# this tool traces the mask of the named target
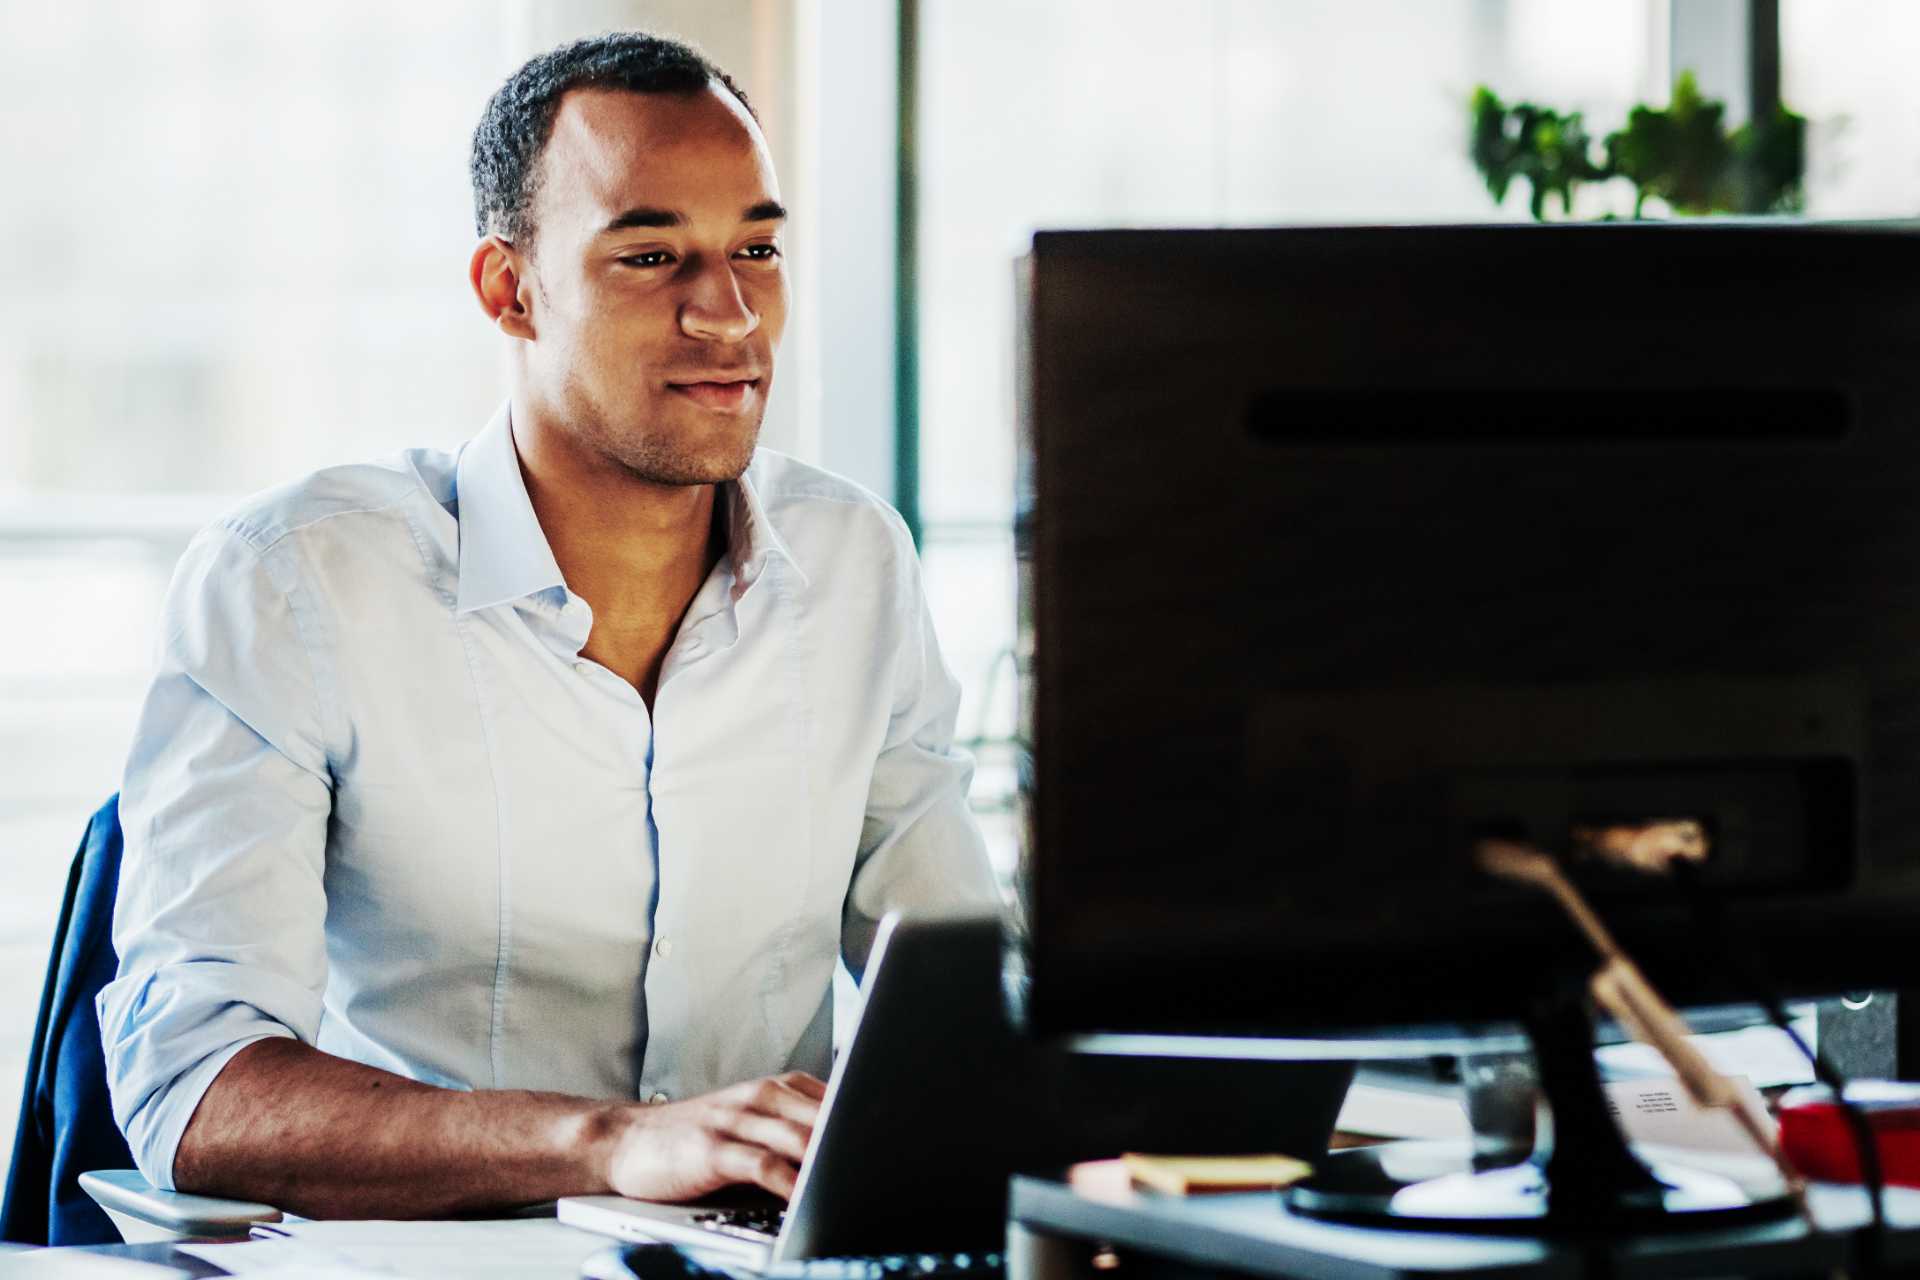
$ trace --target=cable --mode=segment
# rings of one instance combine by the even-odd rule
[[[1710,948],[1734,979],[1759,1004],[1775,1027],[1783,1031],[1810,1063],[1817,1080],[1830,1090],[1853,1138],[1862,1179],[1869,1198],[1871,1223],[1864,1274],[1877,1274],[1885,1254],[1884,1173],[1878,1145],[1864,1111],[1846,1096],[1846,1080],[1827,1058],[1807,1044],[1787,1015],[1784,1003],[1730,945],[1719,900],[1701,882],[1695,865],[1678,859],[1668,867]]]

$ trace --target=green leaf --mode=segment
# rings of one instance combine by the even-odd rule
[[[1535,220],[1546,220],[1549,197],[1558,196],[1563,214],[1570,215],[1576,189],[1583,182],[1606,179],[1611,174],[1593,157],[1593,143],[1580,112],[1566,113],[1524,102],[1508,106],[1487,86],[1479,86],[1471,98],[1470,156],[1494,200],[1503,201],[1516,179],[1529,186],[1528,205]]]
[[[1804,207],[1806,120],[1783,106],[1770,118],[1727,131],[1725,102],[1705,97],[1691,71],[1677,77],[1669,104],[1663,108],[1643,104],[1632,107],[1623,127],[1604,137],[1598,158],[1581,114],[1525,102],[1506,104],[1486,85],[1472,94],[1470,156],[1496,202],[1504,200],[1515,181],[1527,183],[1529,208],[1536,219],[1546,220],[1554,196],[1568,217],[1580,185],[1621,176],[1634,185],[1633,217],[1642,217],[1648,199],[1658,198],[1677,214],[1797,212]]]
[[[1725,103],[1703,97],[1690,71],[1677,79],[1670,104],[1664,111],[1642,105],[1631,109],[1626,128],[1608,136],[1605,145],[1612,169],[1635,183],[1638,204],[1650,196],[1658,196],[1678,213],[1699,214],[1736,209],[1733,148],[1724,128]]]

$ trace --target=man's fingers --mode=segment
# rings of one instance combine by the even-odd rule
[[[714,1153],[713,1168],[729,1182],[755,1184],[786,1199],[791,1197],[797,1178],[797,1164],[778,1155],[764,1147],[723,1140]]]
[[[783,1079],[776,1078],[760,1081],[747,1097],[747,1109],[782,1118],[810,1129],[816,1121],[820,1107],[819,1098],[786,1083]]]
[[[810,1126],[763,1113],[748,1111],[740,1114],[729,1127],[729,1135],[751,1145],[763,1147],[797,1164],[804,1156],[811,1133]]]
[[[781,1083],[817,1101],[824,1100],[827,1088],[826,1083],[805,1072],[791,1072],[775,1078]]]

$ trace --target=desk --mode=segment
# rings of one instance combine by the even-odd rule
[[[1483,1275],[1574,1278],[1594,1274],[1647,1277],[1831,1275],[1858,1256],[1851,1234],[1869,1221],[1866,1197],[1858,1187],[1814,1186],[1809,1197],[1819,1231],[1792,1219],[1732,1230],[1608,1241],[1588,1246],[1538,1240],[1368,1229],[1294,1217],[1272,1193],[1181,1198],[1121,1191],[1092,1196],[1077,1193],[1057,1179],[1017,1177],[1012,1186],[1007,1280],[1089,1280],[1094,1241],[1113,1246],[1134,1266],[1122,1266],[1119,1277],[1216,1275],[1411,1280],[1416,1277]],[[508,1254],[477,1270],[432,1253],[401,1274],[514,1276],[517,1280],[574,1280],[585,1257],[617,1242],[548,1221],[520,1221],[551,1228],[558,1250],[530,1266],[527,1253]],[[1887,1192],[1888,1263],[1920,1267],[1920,1191],[1895,1187]],[[217,1251],[209,1263],[167,1244],[94,1246],[72,1251],[135,1259],[175,1267],[181,1277],[222,1276]],[[34,1253],[0,1257],[0,1277]],[[209,1249],[249,1249],[243,1242]]]
[[[1012,1185],[1008,1280],[1088,1280],[1093,1241],[1111,1245],[1122,1260],[1121,1276],[1131,1259],[1172,1263],[1171,1273],[1191,1275],[1193,1270],[1247,1276],[1401,1280],[1439,1276],[1582,1277],[1592,1275],[1648,1277],[1831,1275],[1856,1255],[1851,1233],[1870,1221],[1866,1195],[1860,1188],[1826,1185],[1810,1189],[1810,1206],[1821,1230],[1811,1231],[1798,1218],[1730,1230],[1604,1240],[1588,1244],[1354,1227],[1292,1215],[1273,1192],[1183,1198],[1109,1189],[1086,1195],[1053,1178],[1017,1177]],[[1889,1264],[1920,1265],[1920,1191],[1893,1187],[1886,1194]]]
[[[173,1243],[144,1243],[136,1244],[69,1246],[51,1250],[28,1250],[16,1253],[0,1254],[0,1276],[11,1277],[16,1270],[26,1280],[36,1273],[36,1259],[43,1265],[48,1255],[84,1255],[126,1259],[173,1268],[179,1276],[188,1280],[229,1275],[227,1271],[182,1252]]]
[[[24,1280],[34,1274],[33,1260],[86,1254],[129,1259],[172,1268],[175,1276],[196,1279],[300,1264],[320,1268],[366,1269],[368,1274],[510,1280],[576,1280],[587,1257],[619,1245],[617,1240],[546,1219],[524,1218],[466,1222],[314,1222],[297,1238],[199,1244],[173,1243],[81,1247],[7,1255],[0,1259],[0,1277],[10,1277],[15,1264]],[[234,1261],[223,1266],[221,1255],[231,1249]]]

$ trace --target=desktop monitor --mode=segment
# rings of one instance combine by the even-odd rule
[[[1022,455],[1019,500],[1026,931],[1016,950],[1019,1016],[1038,1034],[1330,1037],[1387,1027],[1469,1032],[1513,1019],[1541,986],[1581,966],[1586,946],[1546,898],[1492,881],[1473,866],[1474,842],[1495,833],[1563,852],[1594,823],[1686,818],[1703,824],[1711,851],[1700,872],[1748,966],[1786,995],[1905,985],[1920,971],[1920,375],[1920,235],[1904,228],[1744,224],[1040,232],[1020,270]],[[1656,985],[1678,1005],[1752,998],[1665,884],[1618,876],[1598,885],[1607,920]]]

